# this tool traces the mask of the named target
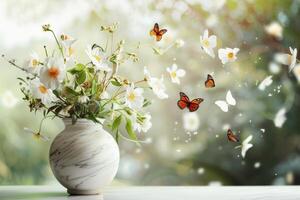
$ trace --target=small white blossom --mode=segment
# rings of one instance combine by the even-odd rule
[[[47,106],[50,106],[53,101],[57,100],[57,98],[53,93],[51,89],[49,89],[42,83],[39,80],[35,79],[31,82],[30,86],[33,97],[41,100],[42,103]]]
[[[283,29],[281,25],[278,22],[274,21],[273,23],[272,21],[269,25],[265,26],[265,29],[266,33],[277,38],[277,39],[281,40],[283,36],[282,33],[283,33]]]
[[[293,72],[299,84],[300,82],[300,64],[298,64],[294,67]]]
[[[136,119],[135,122],[133,124],[133,129],[138,131],[139,132],[147,132],[152,126],[151,117],[152,116],[148,113],[144,115],[143,118],[142,122],[138,122]]]
[[[62,57],[51,57],[47,59],[45,63],[45,66],[41,68],[40,75],[40,81],[48,88],[54,90],[58,88],[60,84],[64,79],[66,75],[64,61]]]
[[[160,79],[153,77],[151,77],[151,76],[147,68],[148,67],[144,67],[144,74],[148,84],[152,89],[154,94],[159,98],[161,99],[165,99],[169,97],[168,96],[165,92],[166,88],[163,82],[164,81],[163,74]]]
[[[38,55],[36,53],[32,53],[29,60],[26,60],[24,64],[23,65],[24,69],[30,72],[30,73],[39,74],[39,72],[41,68],[41,67]]]
[[[135,88],[133,82],[131,85],[127,86],[126,90],[125,101],[127,106],[133,109],[138,109],[142,108],[144,100],[144,97],[142,96],[143,92],[143,89],[141,88]]]
[[[183,126],[185,130],[192,132],[198,130],[198,129],[200,125],[200,121],[198,115],[194,112],[188,112],[183,114]]]
[[[92,62],[95,66],[97,70],[100,70],[108,72],[112,70],[108,65],[108,62],[106,57],[105,56],[104,52],[100,51],[102,50],[98,48],[93,48],[93,50],[91,45],[89,45],[86,50],[86,53],[91,60]]]
[[[180,79],[178,78],[184,77],[186,73],[185,70],[181,69],[178,69],[177,65],[174,63],[170,69],[169,66],[166,70],[168,71],[166,72],[169,72],[172,82],[175,83],[180,84]]]
[[[74,49],[72,47],[73,43],[77,40],[72,37],[66,34],[61,34],[60,38],[61,40],[62,45],[64,49],[65,54],[67,58],[72,56],[74,53]]]
[[[200,43],[203,50],[209,55],[214,58],[215,56],[213,49],[214,48],[216,47],[217,43],[217,37],[214,35],[209,36],[209,35],[207,28],[204,32],[203,36],[200,36]]]
[[[239,51],[239,48],[233,48],[235,49],[230,48],[222,49],[222,48],[218,50],[218,54],[220,61],[221,59],[222,64],[226,64],[228,62],[234,62],[237,58],[237,56],[236,56]]]
[[[39,140],[45,141],[49,141],[49,137],[47,137],[43,135],[38,132],[34,131],[33,130],[26,127],[24,127],[24,131],[27,133],[32,135],[34,139]]]

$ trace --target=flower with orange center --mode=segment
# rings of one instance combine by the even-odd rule
[[[234,62],[237,58],[237,56],[236,56],[239,51],[239,49],[237,48],[228,48],[222,49],[222,48],[218,50],[218,54],[220,61],[221,59],[222,64],[226,64],[228,62]]]
[[[33,98],[40,99],[42,103],[46,106],[50,106],[52,102],[56,100],[57,99],[55,95],[54,94],[51,89],[49,89],[37,79],[35,79],[31,82],[30,86]]]
[[[66,74],[65,73],[65,65],[62,57],[51,57],[46,60],[45,66],[41,69],[40,74],[40,81],[48,88],[54,90],[58,88],[60,84],[64,79]]]

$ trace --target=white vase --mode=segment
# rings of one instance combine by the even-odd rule
[[[89,120],[80,119],[73,126],[70,119],[69,119],[64,120],[65,128],[61,133],[57,135],[51,145],[49,155],[51,169],[57,179],[62,185],[68,189],[68,193],[78,195],[101,194],[104,187],[111,183],[117,172],[119,163],[119,149],[117,144],[113,137],[109,133],[104,130],[100,124],[97,124]]]

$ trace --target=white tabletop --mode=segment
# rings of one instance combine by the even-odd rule
[[[105,200],[300,200],[300,187],[292,186],[256,186],[250,187],[245,187],[112,187],[105,190],[103,194]],[[85,200],[98,200],[103,198],[100,195],[90,196],[68,196],[64,188],[60,187],[46,186],[0,186],[0,200],[68,200],[76,199]]]

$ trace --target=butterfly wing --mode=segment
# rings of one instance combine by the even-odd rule
[[[159,34],[159,27],[158,23],[155,23],[153,28],[150,32],[150,36],[155,36],[156,38]]]
[[[234,142],[239,142],[239,140],[237,136],[233,133],[231,129],[228,129],[227,133],[227,137],[229,141]]]
[[[205,100],[201,98],[197,98],[197,99],[192,100],[188,106],[190,112],[194,112],[194,111],[198,110],[199,106],[201,105],[199,104]]]
[[[215,87],[215,82],[212,76],[208,74],[207,76],[207,80],[205,82],[205,87],[207,88],[211,88]]]
[[[187,107],[190,103],[189,97],[184,93],[182,92],[180,92],[180,100],[178,100],[177,104],[180,109],[183,109]]]
[[[215,104],[224,112],[228,112],[228,104],[224,101],[219,101],[221,100],[215,102]]]
[[[236,101],[232,95],[231,91],[229,90],[226,95],[226,100],[229,105],[235,106],[236,105]]]

